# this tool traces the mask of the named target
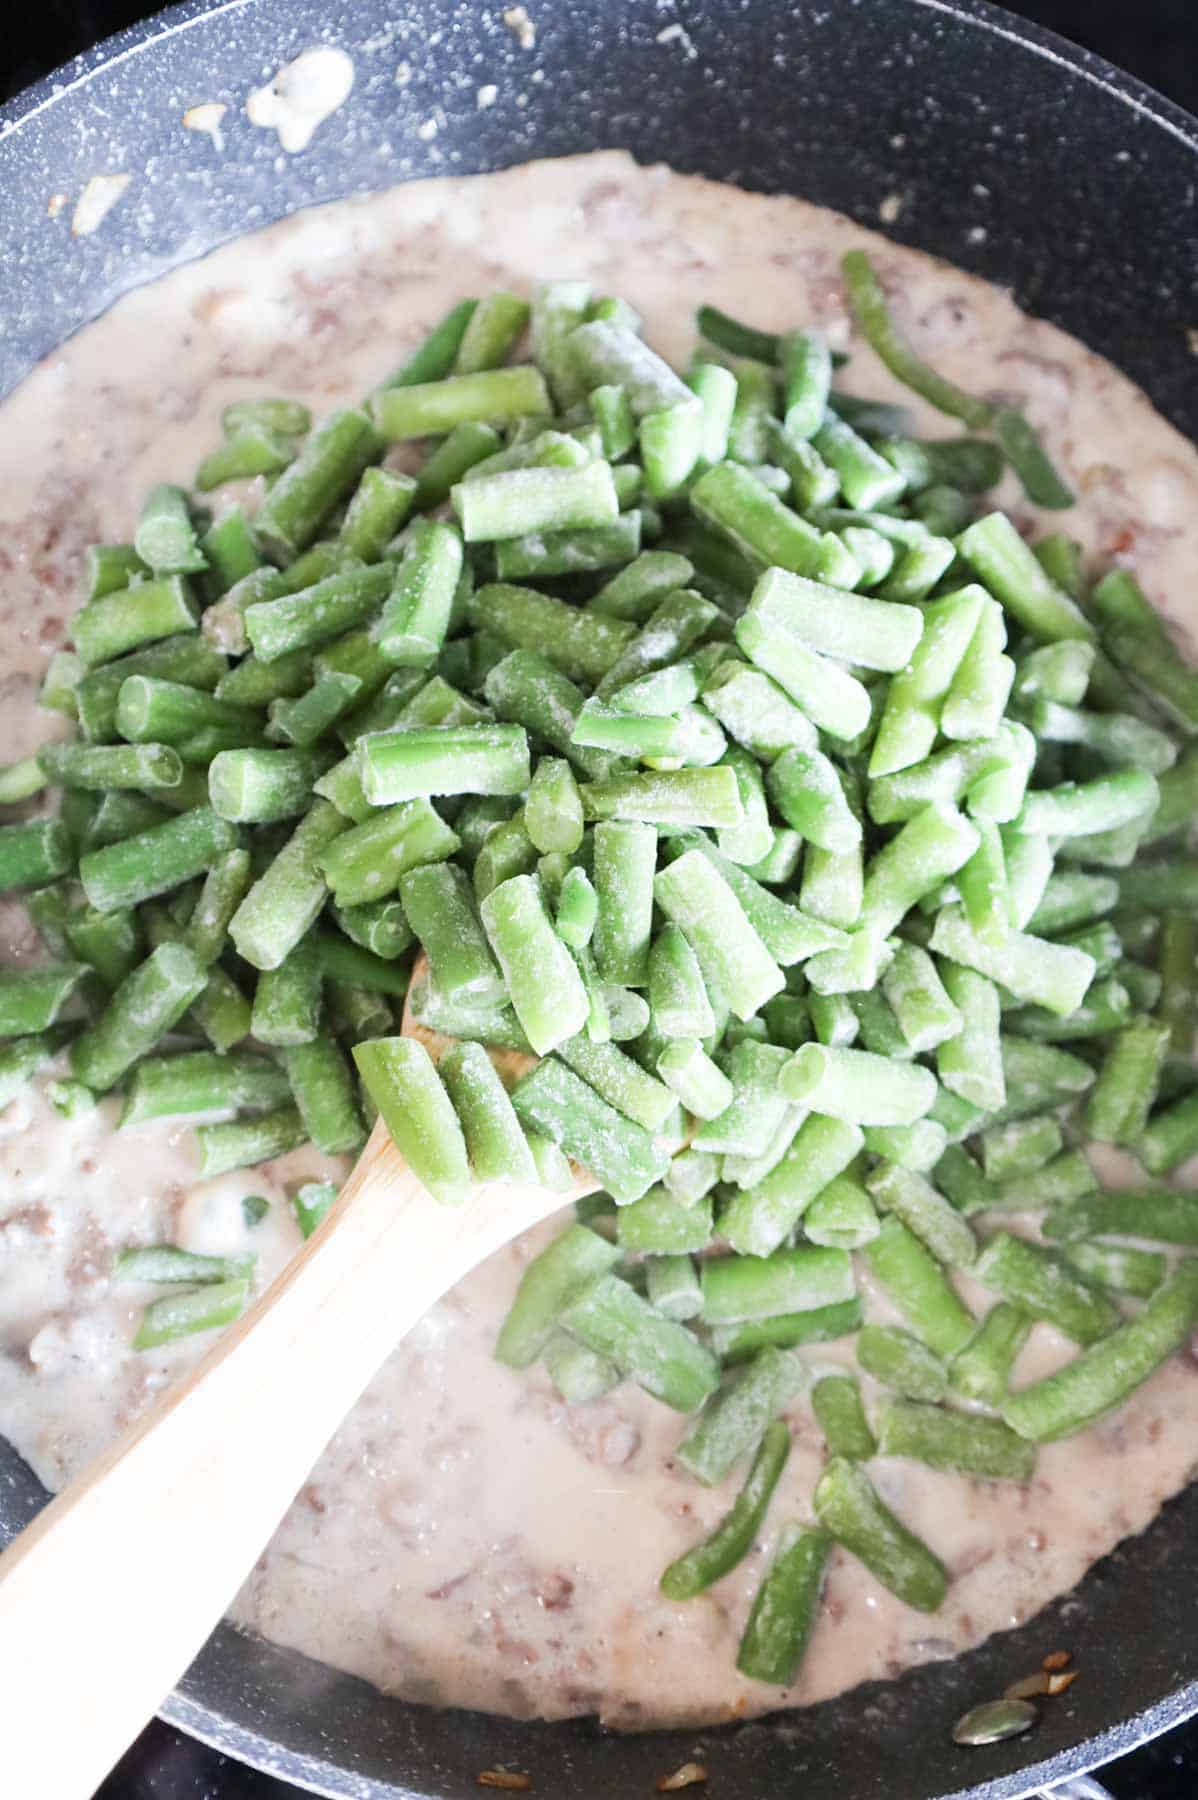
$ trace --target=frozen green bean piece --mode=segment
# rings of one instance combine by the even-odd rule
[[[845,1337],[859,1328],[862,1321],[862,1302],[855,1297],[845,1302],[787,1314],[779,1314],[730,1326],[715,1327],[711,1334],[712,1344],[726,1365],[741,1362],[767,1345],[790,1349],[805,1343],[833,1341]]]
[[[585,783],[580,790],[587,820],[619,819],[666,826],[723,828],[740,824],[744,816],[736,776],[732,769],[721,765],[638,772]]]
[[[617,1241],[627,1254],[694,1254],[705,1249],[713,1236],[713,1207],[709,1197],[688,1205],[681,1202],[661,1187],[655,1187],[639,1199],[618,1209],[616,1220]]]
[[[1077,1432],[1119,1404],[1188,1339],[1198,1321],[1198,1258],[1186,1258],[1134,1318],[1052,1374],[1009,1396],[1002,1409],[1006,1422],[1022,1436],[1036,1442],[1050,1441]]]
[[[1188,1160],[1198,1149],[1198,1094],[1188,1094],[1155,1112],[1133,1147],[1136,1155],[1146,1170],[1153,1175],[1167,1174]]]
[[[999,1301],[985,1316],[974,1335],[953,1358],[949,1371],[950,1386],[965,1398],[998,1409],[1007,1395],[1010,1376],[1022,1348],[1031,1332],[1033,1321],[1027,1313],[1005,1301]]]
[[[334,759],[326,749],[262,749],[249,747],[224,751],[214,757],[207,770],[211,807],[222,818],[235,823],[264,824],[295,817],[307,810],[312,800],[314,785]]]
[[[699,641],[719,617],[718,609],[693,589],[682,586],[660,600],[640,630],[600,680],[597,691],[600,698],[610,698],[616,691],[642,676],[665,668]]]
[[[600,612],[614,618],[643,625],[661,601],[680,588],[685,588],[694,573],[693,566],[688,558],[671,551],[652,550],[643,552],[626,567],[607,581],[588,603],[588,609]]]
[[[748,1477],[730,1511],[708,1537],[670,1564],[661,1578],[661,1588],[666,1597],[678,1601],[693,1598],[733,1568],[748,1552],[760,1528],[772,1494],[790,1452],[790,1431],[781,1420],[767,1425]]]
[[[1052,874],[1030,922],[1030,928],[1036,934],[1049,936],[1088,924],[1112,911],[1120,900],[1120,884],[1112,877],[1064,869]]]
[[[859,1024],[857,1013],[844,994],[814,995],[808,1001],[808,1015],[819,1043],[834,1048],[850,1047],[858,1036]]]
[[[547,1373],[561,1397],[569,1406],[587,1404],[611,1390],[621,1379],[619,1371],[613,1363],[570,1338],[563,1331],[553,1334],[546,1346],[544,1360]]]
[[[421,521],[405,536],[405,551],[374,631],[375,640],[391,667],[431,668],[443,644],[450,626],[454,597],[462,573],[463,555],[461,538],[451,526],[435,521]]]
[[[729,884],[701,851],[689,850],[657,875],[654,886],[655,897],[666,917],[683,931],[698,960],[706,983],[721,994],[739,1018],[750,1019],[767,1000],[784,986],[784,976],[749,920]]]
[[[296,1104],[308,1135],[320,1151],[330,1155],[350,1152],[358,1148],[366,1137],[366,1129],[356,1100],[354,1083],[343,1052],[331,1038],[324,1036],[285,1049],[283,1058]]]
[[[1073,600],[1049,578],[1008,517],[1000,512],[993,512],[969,526],[959,539],[960,552],[974,569],[979,578],[1030,636],[1049,642],[1072,638],[1092,638],[1095,631]]]
[[[977,1244],[971,1229],[960,1213],[920,1174],[891,1163],[882,1165],[870,1175],[866,1185],[882,1211],[896,1215],[939,1261],[951,1267],[969,1267],[977,1258]]]
[[[816,727],[769,676],[734,658],[721,663],[703,687],[703,703],[738,743],[759,760],[769,762],[792,746],[813,751],[817,744]]]
[[[178,575],[164,575],[158,578],[112,592],[83,606],[72,618],[71,629],[75,651],[89,669],[109,662],[141,647],[195,629],[197,613],[186,579]]]
[[[792,1103],[857,1125],[906,1125],[926,1114],[935,1094],[935,1079],[931,1072],[914,1063],[894,1063],[868,1052],[810,1043],[797,1050],[784,1068],[780,1080],[781,1089]]]
[[[932,1050],[958,1034],[962,1027],[962,1016],[946,990],[933,960],[924,949],[904,941],[897,947],[893,960],[882,976],[882,990],[906,1041],[916,1056]]]
[[[493,633],[516,649],[535,652],[570,680],[593,686],[616,661],[635,632],[633,623],[600,612],[580,609],[529,588],[503,583],[489,583],[477,590],[470,604],[474,626]],[[564,741],[553,740],[554,747],[566,753]],[[497,705],[494,695],[488,692],[492,705]]]
[[[195,573],[208,566],[197,542],[187,494],[182,488],[161,482],[151,488],[143,505],[134,537],[134,547],[137,554],[157,577]]]
[[[718,1485],[744,1457],[756,1448],[771,1420],[808,1386],[810,1378],[804,1363],[787,1351],[766,1347],[727,1381],[711,1399],[674,1454],[677,1461],[704,1486]]]
[[[43,819],[24,824],[0,826],[0,891],[44,885],[67,873],[74,865],[75,857],[69,832],[60,820]]]
[[[817,1381],[811,1390],[811,1402],[816,1421],[824,1435],[830,1457],[847,1459],[851,1461],[868,1461],[876,1454],[877,1444],[865,1414],[858,1383],[848,1375],[828,1375]]]
[[[1127,767],[1083,783],[1070,783],[1029,793],[1019,819],[1019,829],[1060,838],[1074,837],[1112,830],[1154,811],[1158,791],[1153,775],[1144,768]]]
[[[89,971],[83,963],[53,963],[34,968],[12,968],[0,970],[0,1038],[28,1038],[44,1032],[55,1023],[61,1010]]]
[[[897,673],[890,686],[870,758],[869,773],[874,779],[921,762],[932,750],[940,724],[941,710],[950,692],[954,678],[971,643],[988,598],[982,588],[972,584],[927,606],[923,613],[923,631],[908,665]]]
[[[523,537],[540,532],[557,532],[615,524],[619,514],[619,503],[610,465],[600,458],[572,468],[532,467],[482,474],[454,486],[451,497],[467,544]]]
[[[898,1217],[892,1214],[883,1220],[880,1231],[862,1252],[873,1274],[907,1321],[918,1338],[939,1357],[951,1357],[968,1341],[976,1321],[957,1294],[942,1266]]]
[[[982,607],[970,642],[956,670],[941,710],[940,729],[947,738],[959,740],[987,739],[997,731],[1002,719],[1015,677],[1015,663],[1005,652],[1007,633],[1002,607],[991,601]]]
[[[1085,1280],[1116,1292],[1143,1299],[1150,1297],[1160,1285],[1169,1270],[1164,1253],[1147,1251],[1133,1246],[1078,1242],[1066,1245],[1063,1253],[1066,1260]]]
[[[847,1173],[830,1181],[808,1206],[802,1216],[803,1232],[813,1245],[850,1250],[860,1248],[878,1234],[879,1223],[872,1199],[865,1189]]]
[[[675,1038],[657,1059],[657,1072],[690,1113],[702,1119],[711,1119],[720,1115],[733,1100],[733,1088],[727,1078],[705,1053],[701,1044],[696,1038]]]
[[[719,1366],[713,1354],[682,1325],[659,1314],[627,1284],[612,1274],[602,1274],[567,1303],[559,1318],[563,1327],[595,1352],[611,1359],[621,1371],[675,1411],[695,1412],[719,1382]]]
[[[114,990],[141,960],[144,953],[141,933],[136,913],[126,912],[100,914],[88,908],[68,918],[66,928],[71,950],[80,960],[90,965],[108,990]]]
[[[323,977],[313,938],[308,935],[297,944],[276,968],[261,971],[255,987],[251,1030],[259,1042],[275,1046],[291,1046],[313,1041],[318,1037],[321,1022]]]
[[[763,574],[755,586],[750,607],[757,616],[792,634],[810,650],[858,666],[892,672],[906,668],[921,639],[924,619],[918,608],[843,592],[773,567]]]
[[[582,867],[568,869],[558,892],[555,926],[559,937],[574,950],[584,949],[591,943],[597,923],[599,904],[595,889]]]
[[[218,1054],[208,1050],[145,1059],[136,1068],[118,1124],[122,1129],[164,1116],[269,1110],[290,1099],[290,1088],[284,1071],[266,1057],[244,1053]]]
[[[1086,1346],[1109,1334],[1119,1322],[1119,1314],[1112,1302],[1074,1275],[1056,1253],[1005,1232],[988,1241],[974,1269],[978,1279],[1008,1302],[1034,1318],[1046,1320],[1075,1341]]]
[[[620,1251],[598,1234],[581,1225],[570,1225],[528,1264],[495,1344],[496,1359],[512,1368],[528,1368],[543,1353],[565,1305],[593,1281],[610,1270],[619,1259]]]
[[[1117,765],[1133,764],[1138,769],[1159,777],[1177,761],[1178,748],[1167,733],[1132,715],[1113,712],[1090,712],[1042,698],[1034,701],[1029,710],[1029,721],[1038,738],[1051,742],[1080,745],[1104,761]]]
[[[462,1204],[470,1191],[470,1175],[466,1143],[454,1108],[426,1048],[416,1040],[393,1036],[361,1042],[354,1046],[353,1058],[366,1089],[374,1101],[396,1145],[420,1181],[436,1199],[446,1204]]]
[[[944,1398],[948,1389],[948,1376],[943,1362],[912,1333],[900,1327],[866,1324],[858,1334],[856,1352],[858,1364],[876,1380],[911,1399],[936,1402]]]
[[[346,830],[348,822],[328,801],[318,801],[304,817],[282,850],[251,888],[230,922],[229,933],[239,954],[259,970],[276,968],[306,933],[327,899],[329,889],[320,866],[322,856],[334,839]]]
[[[345,567],[302,589],[248,605],[244,614],[244,625],[250,648],[261,661],[269,663],[296,651],[322,646],[372,619],[390,591],[395,567],[388,561],[364,567]]]
[[[1166,1189],[1151,1189],[1143,1191],[1095,1190],[1052,1207],[1044,1219],[1042,1227],[1045,1237],[1071,1244],[1091,1236],[1137,1237],[1152,1241],[1191,1247],[1198,1245],[1198,1200],[1193,1193]]]
[[[356,752],[364,795],[376,807],[428,796],[462,793],[485,794],[520,794],[528,787],[530,772],[528,740],[523,727],[516,725],[435,726],[368,735],[360,740]]]
[[[1010,923],[1022,931],[1029,927],[1043,901],[1052,877],[1055,850],[1052,841],[1045,837],[1023,834],[1010,825],[1001,828],[1003,854],[1007,883]]]
[[[737,1668],[745,1677],[787,1687],[793,1682],[803,1658],[810,1632],[818,1613],[827,1559],[832,1540],[827,1533],[788,1523],[780,1534],[774,1560],[758,1588],[738,1651]]]
[[[896,823],[909,819],[930,804],[955,804],[964,798],[971,810],[1002,824],[1018,815],[1035,752],[1035,741],[1025,727],[1006,720],[993,738],[951,745],[924,760],[871,781],[868,792],[868,810],[878,824]],[[995,796],[986,791],[985,783],[992,778],[1003,783]],[[978,806],[978,790],[987,804]]]
[[[537,852],[526,833],[522,809],[507,821],[495,826],[488,834],[476,858],[473,873],[473,881],[476,898],[480,901],[499,884],[517,874],[528,874],[537,864]]]
[[[584,1028],[589,1010],[586,992],[570,953],[555,934],[534,878],[520,874],[496,886],[481,902],[482,925],[501,968],[518,1019],[535,1051],[541,1056]]]
[[[840,778],[833,764],[819,752],[793,748],[786,751],[771,764],[766,777],[766,784],[771,800],[786,822],[810,843],[823,850],[836,854],[851,852],[862,840],[862,826],[847,798]]]
[[[478,1181],[536,1181],[536,1169],[525,1135],[498,1073],[484,1048],[474,1043],[453,1044],[440,1060],[439,1072],[461,1123],[474,1176]]]
[[[778,354],[783,384],[783,422],[786,430],[799,442],[813,437],[824,419],[831,385],[832,360],[826,339],[816,332],[794,331],[780,337]]]
[[[648,993],[654,1028],[664,1037],[674,1039],[704,1039],[715,1030],[715,1019],[698,960],[682,931],[676,925],[667,924],[657,936],[650,951]]]
[[[134,1350],[152,1349],[198,1333],[223,1327],[241,1316],[250,1298],[251,1282],[246,1276],[210,1284],[155,1300],[146,1308],[132,1343]]]
[[[940,1082],[958,1097],[984,1110],[994,1110],[1002,1106],[1007,1095],[1000,1043],[1000,1002],[994,983],[976,971],[943,961],[940,969],[946,992],[961,1017],[961,1030],[936,1048],[936,1068]]]
[[[719,1159],[715,1155],[691,1147],[682,1151],[670,1162],[661,1180],[669,1192],[688,1204],[700,1199],[715,1186],[720,1174]]]
[[[871,713],[868,689],[843,667],[801,643],[793,634],[754,611],[747,611],[737,622],[734,629],[736,642],[749,661],[779,685],[817,729],[845,742],[859,737],[869,724]]]
[[[237,847],[236,827],[219,818],[210,808],[201,806],[123,841],[104,846],[81,857],[78,872],[90,905],[103,912],[122,910],[165,892],[204,873],[214,859]]]
[[[980,1148],[985,1179],[992,1182],[1014,1181],[1032,1174],[1056,1157],[1064,1145],[1061,1127],[1054,1115],[1047,1114],[991,1127],[980,1135]]]
[[[844,1172],[863,1146],[862,1132],[854,1124],[813,1114],[803,1122],[786,1152],[776,1166],[756,1185],[742,1189],[731,1201],[720,1222],[721,1233],[735,1249],[747,1256],[767,1257],[781,1244],[810,1204],[829,1183]],[[845,1295],[830,1294],[806,1304],[827,1304]],[[804,1302],[792,1301],[789,1308],[781,1306],[776,1310],[797,1310]]]
[[[681,1254],[651,1256],[646,1265],[647,1297],[654,1308],[669,1318],[684,1322],[699,1315],[702,1305],[701,1291],[692,1256]]]
[[[349,504],[338,538],[346,549],[367,564],[383,558],[386,547],[404,524],[410,511],[417,505],[421,487],[414,477],[394,470],[373,466],[364,470]],[[438,498],[443,499],[449,491],[447,486]]]
[[[563,759],[546,757],[540,759],[533,773],[524,810],[525,826],[534,845],[541,853],[560,852],[572,854],[579,849],[583,838],[583,814],[576,781],[568,762]]]
[[[883,1585],[914,1609],[928,1613],[937,1611],[945,1599],[949,1576],[940,1560],[884,1506],[864,1472],[847,1459],[832,1459],[815,1487],[814,1507],[821,1524],[841,1544],[858,1558]]]
[[[1085,952],[1013,930],[1001,946],[991,946],[971,930],[960,907],[947,907],[938,915],[931,942],[932,950],[997,981],[1018,1000],[1041,1005],[1064,1018],[1081,1006],[1094,973],[1094,958]]]
[[[1161,1021],[1168,1029],[1170,1047],[1177,1055],[1188,1056],[1193,1048],[1196,1010],[1198,1006],[1198,920],[1191,914],[1169,911],[1161,922],[1158,958],[1159,972],[1163,983],[1159,1009]]]
[[[977,828],[949,804],[931,804],[916,811],[899,832],[875,854],[866,867],[861,912],[861,926],[876,938],[884,938],[903,922],[908,912],[928,893],[958,872],[975,852],[980,840]]]
[[[255,534],[266,553],[279,563],[289,563],[317,537],[321,526],[337,504],[351,492],[368,464],[376,459],[381,446],[371,421],[363,411],[347,409],[333,413],[310,433],[295,461],[283,471],[254,518]]]
[[[651,1132],[662,1131],[674,1110],[675,1100],[672,1091],[610,1042],[595,1042],[584,1036],[572,1036],[557,1046],[557,1053],[563,1062],[585,1081],[610,1105]]]
[[[176,1024],[207,984],[207,971],[197,957],[183,945],[162,944],[120,984],[102,1014],[75,1040],[70,1053],[71,1069],[76,1078],[99,1092],[110,1088]]]
[[[613,820],[596,825],[594,833],[594,882],[598,904],[593,946],[600,975],[606,980],[638,986],[647,983],[657,844],[656,832],[651,825]]]
[[[882,1455],[912,1458],[940,1471],[962,1473],[983,1479],[1027,1483],[1032,1477],[1036,1459],[1034,1446],[1021,1438],[1001,1420],[907,1400],[891,1402],[882,1409],[878,1444]]]
[[[1089,1095],[1085,1113],[1086,1129],[1096,1140],[1134,1146],[1147,1127],[1150,1111],[1155,1101],[1170,1041],[1169,1025],[1143,1017],[1128,1024],[1112,1038],[1096,1082]]]
[[[427,954],[433,982],[445,997],[471,1005],[490,1006],[504,999],[504,985],[478,917],[468,881],[462,870],[450,862],[430,862],[409,870],[399,881],[399,892],[406,916]]]
[[[322,878],[340,906],[357,905],[376,901],[396,891],[403,876],[418,865],[444,861],[459,849],[459,840],[426,799],[415,799],[373,811],[362,824],[350,830],[346,819],[341,819],[342,830],[315,858]]]

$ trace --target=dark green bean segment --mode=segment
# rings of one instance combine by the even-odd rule
[[[948,1587],[948,1574],[938,1557],[883,1504],[866,1475],[853,1463],[843,1458],[831,1460],[817,1484],[813,1503],[818,1518],[829,1534],[865,1564],[872,1574],[904,1603],[922,1612],[936,1612],[943,1603]]]
[[[912,1458],[941,1471],[958,1472],[993,1480],[1029,1481],[1035,1468],[1035,1448],[1000,1420],[907,1400],[890,1402],[882,1409],[878,1445],[882,1455]]]
[[[858,1383],[846,1375],[827,1375],[816,1381],[811,1392],[811,1402],[816,1419],[825,1438],[830,1456],[856,1461],[868,1461],[877,1451],[877,1442],[867,1420]]]
[[[709,1537],[669,1565],[661,1577],[661,1590],[670,1600],[681,1601],[696,1597],[736,1566],[747,1554],[762,1523],[772,1494],[790,1453],[790,1434],[785,1422],[777,1421],[767,1427],[748,1477],[731,1509]]]
[[[828,1533],[789,1524],[780,1533],[774,1559],[759,1587],[738,1649],[737,1668],[748,1678],[781,1686],[792,1684],[800,1665],[818,1612],[828,1554],[833,1543]]]

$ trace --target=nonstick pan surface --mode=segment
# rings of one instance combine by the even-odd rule
[[[237,0],[180,6],[92,51],[0,113],[0,395],[39,359],[130,287],[296,209],[422,175],[481,172],[531,158],[611,146],[764,191],[793,192],[877,226],[884,196],[904,197],[890,234],[1011,288],[1024,308],[1051,319],[1121,366],[1180,428],[1198,438],[1198,365],[1188,333],[1198,322],[1198,124],[1127,76],[988,5],[949,0],[530,0],[536,44],[525,49],[502,21],[503,7],[441,0]],[[484,1767],[527,1769],[537,1794],[594,1800],[651,1792],[656,1777],[698,1754],[711,1772],[710,1793],[747,1800],[1009,1800],[1103,1762],[1198,1710],[1198,1487],[1030,1624],[963,1656],[800,1712],[713,1732],[613,1736],[589,1721],[535,1725],[401,1704],[348,1677],[223,1625],[163,1710],[168,1719],[228,1752],[318,1792],[367,1800],[464,1800]],[[291,57],[321,41],[347,49],[357,72],[350,98],[304,153],[288,158],[244,117],[244,97]],[[1083,1675],[1029,1737],[971,1753],[951,1746],[952,1721],[1065,1643]],[[95,173],[130,173],[127,195],[93,237],[75,238],[46,212],[51,194],[77,195]],[[23,1463],[0,1441],[0,1543],[27,1522],[46,1497]],[[224,153],[180,123],[184,109],[203,100],[226,103]],[[476,89],[494,83],[496,104],[480,111]],[[439,128],[429,143],[415,129],[432,114]]]

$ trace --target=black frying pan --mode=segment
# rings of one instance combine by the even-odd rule
[[[296,208],[421,174],[481,171],[527,159],[612,145],[761,190],[793,192],[877,225],[879,200],[893,190],[908,197],[893,234],[1013,289],[1021,304],[1061,325],[1124,368],[1179,427],[1198,438],[1198,365],[1185,331],[1198,323],[1198,124],[1135,81],[978,0],[632,0],[528,0],[538,27],[535,49],[522,50],[501,21],[501,0],[193,0],[117,37],[21,97],[0,122],[0,395],[39,358],[131,286]],[[221,1627],[164,1710],[170,1720],[227,1751],[319,1792],[365,1800],[465,1800],[481,1769],[500,1763],[532,1772],[536,1794],[585,1800],[650,1793],[656,1777],[699,1752],[713,1775],[707,1792],[737,1800],[1011,1800],[1107,1760],[1198,1710],[1198,1487],[1032,1623],[960,1658],[801,1712],[707,1733],[613,1737],[591,1722],[533,1725],[402,1705],[306,1659]],[[246,94],[284,62],[323,38],[352,52],[357,74],[351,98],[305,153],[278,167],[275,137],[252,129],[239,110]],[[1074,1650],[1083,1676],[1029,1737],[983,1751],[953,1748],[951,1722],[1064,1643]],[[132,173],[131,192],[94,237],[74,241],[46,219],[46,200],[105,170]],[[20,1460],[0,1441],[0,1542],[24,1525],[46,1497]],[[182,109],[198,101],[228,101],[225,157],[179,126]],[[414,131],[435,107],[443,120],[433,146]],[[479,112],[474,95],[481,81],[497,84],[496,106]],[[401,57],[413,68],[406,88],[392,80]]]

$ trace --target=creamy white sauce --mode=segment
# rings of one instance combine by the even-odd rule
[[[963,1648],[1027,1618],[1127,1534],[1141,1529],[1193,1471],[1198,1364],[1179,1357],[1096,1431],[1044,1450],[1028,1489],[956,1480],[895,1459],[873,1465],[881,1492],[946,1560],[955,1578],[944,1611],[930,1620],[907,1610],[846,1557],[837,1554],[810,1650],[793,1691],[747,1683],[734,1672],[735,1642],[782,1521],[806,1517],[824,1451],[806,1400],[790,1407],[795,1447],[761,1539],[741,1568],[696,1602],[671,1606],[657,1593],[660,1570],[725,1511],[740,1476],[709,1492],[670,1467],[685,1422],[633,1387],[571,1411],[540,1374],[519,1377],[493,1363],[492,1339],[524,1265],[552,1224],[494,1258],[437,1307],[380,1373],[317,1467],[236,1604],[244,1624],[406,1696],[534,1716],[596,1711],[615,1725],[728,1718],[813,1699]],[[189,480],[232,398],[291,393],[321,412],[356,400],[406,355],[455,298],[500,284],[525,289],[548,275],[584,277],[638,305],[650,340],[676,361],[690,355],[693,304],[705,298],[770,328],[817,323],[855,356],[841,379],[849,390],[909,400],[867,351],[853,344],[835,265],[849,244],[871,242],[902,322],[941,370],[965,385],[1024,405],[1082,498],[1063,522],[1096,561],[1125,554],[1185,638],[1193,625],[1192,554],[1184,536],[1198,509],[1198,457],[1122,376],[1050,326],[1023,318],[1001,292],[795,200],[751,196],[602,153],[471,180],[422,183],[292,219],[132,295],[45,363],[4,408],[0,445],[1,759],[23,754],[61,723],[35,711],[32,694],[48,653],[66,641],[86,544],[130,536],[140,497],[153,479]],[[64,1125],[48,1107],[40,1081],[0,1117],[0,1426],[52,1487],[63,1483],[203,1350],[200,1342],[135,1357],[127,1347],[147,1293],[110,1281],[117,1248],[166,1240],[209,1251],[255,1250],[266,1282],[299,1244],[287,1191],[329,1165],[307,1150],[257,1172],[198,1183],[188,1128],[160,1123],[113,1135],[110,1102],[92,1118]],[[1022,1381],[1062,1360],[1068,1347],[1038,1326],[1018,1370]],[[34,941],[17,906],[0,912],[0,956],[29,956]],[[239,1201],[254,1192],[272,1201],[266,1221],[246,1230]],[[952,427],[916,404],[922,429],[940,435]],[[810,1352],[822,1364],[846,1359],[848,1345]],[[1003,499],[1018,516],[1030,512],[1013,487]],[[989,1297],[961,1282],[980,1311]]]

